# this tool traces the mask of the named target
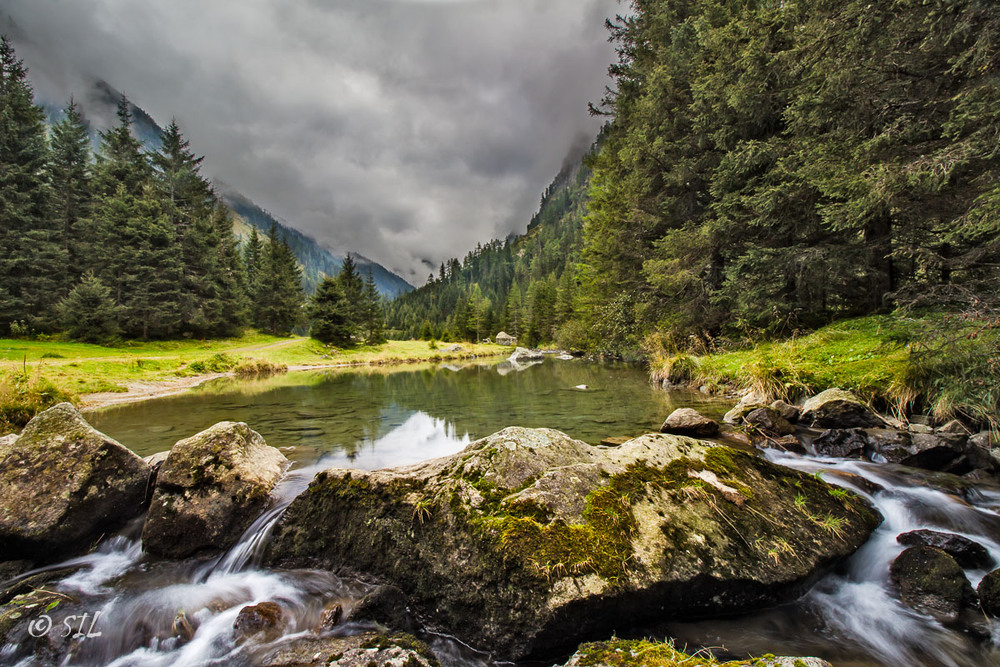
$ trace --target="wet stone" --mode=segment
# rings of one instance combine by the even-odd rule
[[[952,556],[959,565],[966,569],[986,569],[992,566],[994,562],[987,549],[977,542],[956,534],[925,529],[921,529],[900,534],[897,538],[898,543],[908,546],[926,546],[938,548]]]

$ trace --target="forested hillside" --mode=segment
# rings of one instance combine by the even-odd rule
[[[396,303],[392,322],[404,331],[468,337],[501,328],[517,328],[532,343],[558,339],[614,353],[631,353],[653,332],[676,348],[735,338],[788,334],[846,317],[887,311],[899,305],[956,308],[982,313],[996,302],[1000,277],[1000,60],[1000,7],[975,0],[875,3],[855,1],[787,2],[696,0],[689,2],[634,0],[631,13],[608,24],[621,59],[610,68],[616,85],[595,111],[610,116],[585,197],[586,172],[581,172],[560,227],[535,226],[511,247],[496,242],[448,265],[430,285]],[[578,257],[575,226],[584,206],[583,247]],[[559,241],[541,248],[544,233],[555,234]],[[489,326],[468,325],[476,312]],[[538,216],[556,203],[549,197]],[[538,270],[526,266],[538,256]]]
[[[249,227],[255,227],[260,235],[267,235],[273,226],[289,245],[302,269],[304,290],[311,295],[324,277],[338,275],[344,256],[322,246],[313,238],[273,215],[238,190],[217,179],[213,179],[212,185],[217,197],[233,211],[241,245],[249,238]],[[113,118],[123,95],[104,80],[96,80],[76,101],[93,149],[99,148],[101,141],[101,128],[96,119]],[[140,142],[144,150],[156,151],[161,143],[163,130],[147,112],[129,99],[128,110],[132,118],[132,133]],[[390,298],[413,288],[407,282],[378,263],[354,254],[360,272],[364,275],[371,271],[381,294]],[[42,103],[50,128],[65,118],[65,104],[60,103]],[[241,229],[241,222],[248,229]]]
[[[229,209],[218,200],[200,170],[201,158],[194,155],[175,122],[163,131],[157,151],[147,152],[133,131],[133,118],[126,98],[119,100],[117,125],[101,133],[97,153],[92,155],[87,127],[75,104],[70,102],[63,118],[48,132],[43,109],[35,103],[24,66],[5,37],[0,46],[0,333],[17,336],[64,331],[79,340],[102,341],[119,336],[149,338],[228,336],[250,323],[274,333],[287,333],[303,320],[301,273],[287,243],[272,229],[268,239],[241,253]]]
[[[455,258],[441,265],[437,275],[431,274],[423,287],[400,297],[388,306],[387,324],[390,336],[437,338],[448,340],[475,340],[493,336],[502,329],[530,344],[560,339],[568,346],[579,345],[582,334],[570,320],[578,287],[575,277],[582,239],[582,217],[590,176],[590,169],[575,159],[570,160],[543,195],[539,210],[533,217],[524,236],[479,245],[462,260]]]
[[[274,226],[291,248],[302,269],[304,288],[307,294],[313,294],[324,278],[338,275],[345,259],[320,244],[313,238],[297,230],[289,224],[280,220],[241,193],[223,183],[216,181],[213,184],[219,197],[247,226],[256,228],[260,234],[266,234]],[[381,295],[391,298],[411,290],[412,286],[400,277],[379,264],[355,253],[350,253],[361,275],[367,276],[370,272]],[[243,234],[241,241],[247,240]]]
[[[902,302],[942,306],[969,305],[996,298],[1000,252],[1000,183],[997,172],[1000,129],[1000,7],[975,0],[872,2],[655,2],[636,0],[635,15],[609,26],[621,57],[612,70],[617,86],[603,106],[614,117],[595,169],[585,233],[583,315],[596,332],[637,323],[632,340],[653,328],[671,333],[675,340],[739,332],[790,332],[842,317],[882,311]]]

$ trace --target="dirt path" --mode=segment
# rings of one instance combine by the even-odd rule
[[[83,411],[94,410],[105,407],[180,394],[204,383],[218,378],[232,376],[232,372],[218,372],[186,377],[156,380],[137,381],[126,383],[127,392],[105,392],[85,394],[81,395],[79,407]],[[325,364],[296,365],[288,367],[288,372],[334,368],[341,368],[359,365],[348,363],[329,363]]]
[[[105,392],[80,395],[80,410],[86,411],[114,405],[134,402],[154,398],[158,398],[182,393],[205,382],[229,375],[229,373],[212,373],[197,376],[155,381],[135,381],[127,384],[128,392]]]

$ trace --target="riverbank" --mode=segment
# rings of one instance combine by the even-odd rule
[[[650,370],[652,380],[674,385],[688,385],[715,393],[750,389],[776,399],[793,400],[836,386],[853,392],[877,408],[902,418],[915,413],[928,415],[940,422],[955,418],[996,430],[1000,427],[1000,385],[995,378],[1000,369],[1000,333],[995,322],[937,315],[915,318],[886,315],[845,320],[822,328],[810,334],[779,341],[760,342],[747,349],[723,350],[709,354],[669,354],[663,350],[652,350]]]
[[[70,401],[85,410],[179,393],[210,380],[232,374],[315,369],[359,365],[388,365],[502,355],[510,350],[499,345],[437,343],[433,346],[425,341],[390,341],[380,345],[345,349],[331,348],[307,337],[281,338],[253,332],[242,337],[209,341],[129,342],[114,348],[81,343],[0,339],[0,434],[19,429],[37,412],[61,401]]]

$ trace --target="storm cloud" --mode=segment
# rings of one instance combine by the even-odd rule
[[[18,49],[29,68],[38,96],[64,96],[92,78],[103,78],[163,124],[174,117],[198,154],[206,155],[204,169],[332,248],[360,252],[419,285],[432,267],[452,256],[462,256],[478,242],[523,231],[543,191],[573,146],[596,135],[600,121],[587,115],[587,103],[601,99],[614,53],[604,28],[604,19],[623,9],[614,0],[173,0],[0,0]]]

